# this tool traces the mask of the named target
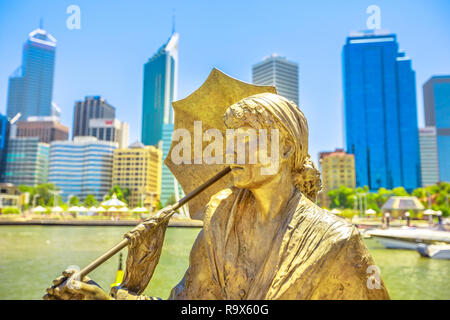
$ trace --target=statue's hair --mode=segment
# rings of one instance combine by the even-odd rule
[[[234,104],[227,109],[223,117],[226,127],[231,128],[237,128],[246,125],[256,129],[278,129],[280,133],[280,140],[283,144],[287,140],[291,141],[295,147],[294,153],[290,160],[290,165],[292,169],[293,178],[296,188],[311,200],[315,201],[318,193],[321,188],[320,172],[313,163],[308,152],[308,128],[306,119],[295,103],[281,96],[273,94],[261,94],[245,98]],[[274,107],[279,108],[288,108],[295,113],[295,117],[289,117],[290,125],[297,127],[297,132],[301,133],[302,137],[300,139],[293,136],[279,118],[270,112]]]

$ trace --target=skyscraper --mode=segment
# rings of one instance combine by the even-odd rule
[[[112,179],[113,151],[118,147],[116,142],[99,141],[96,137],[86,137],[76,137],[71,141],[54,141],[50,145],[49,183],[52,183],[62,191],[62,197],[65,201],[71,195],[76,196],[83,200],[87,195],[92,194],[98,201],[102,200],[104,195],[110,190]]]
[[[142,141],[144,145],[152,145],[157,146],[162,139],[163,127],[164,124],[173,124],[173,113],[172,102],[177,99],[178,58],[178,43],[179,35],[175,32],[169,39],[148,61],[144,66],[143,102],[142,123]]]
[[[30,116],[46,116],[57,115],[58,111],[56,107],[52,105],[52,97],[55,59],[56,39],[40,27],[30,33],[23,47],[22,61],[22,65],[12,73],[9,79],[9,83],[7,105],[7,116],[10,118],[14,117],[19,111],[22,115],[21,120],[25,120]]]
[[[421,163],[421,169],[422,185],[424,186],[433,185],[439,182],[439,173],[438,156],[436,134],[436,127],[427,127],[425,128],[420,128],[419,131],[420,151]]]
[[[289,61],[285,58],[281,57],[276,54],[272,54],[271,56],[264,59],[263,61],[252,66],[252,73],[253,83],[259,85],[272,85],[276,87],[278,94],[283,96],[299,105],[299,68],[297,63]]]
[[[107,103],[105,99],[99,96],[86,96],[84,101],[79,101],[75,102],[74,113],[73,118],[72,139],[77,136],[89,136],[89,123],[90,119],[115,119],[115,108]]]
[[[167,155],[171,144],[173,129],[174,118],[172,102],[177,99],[178,57],[178,46],[179,34],[173,33],[169,39],[149,60],[144,66],[144,82],[142,124],[142,141],[144,145],[150,145],[157,146],[163,150],[162,162]],[[163,162],[162,167],[161,200],[163,205],[173,195],[177,200],[181,193],[181,189],[170,171]]]
[[[4,177],[4,174],[6,163],[7,148],[8,144],[10,129],[10,124],[6,116],[1,114],[0,115],[0,181],[3,181]]]
[[[346,151],[355,155],[356,181],[357,186],[368,186],[372,190],[376,190],[382,187],[392,189],[403,185],[408,191],[421,186],[420,160],[415,85],[415,73],[412,69],[411,60],[403,52],[399,52],[398,45],[395,34],[388,34],[371,30],[349,36],[343,48],[343,78]]]
[[[432,76],[423,86],[424,105],[425,117],[425,125],[428,127],[435,127],[436,129],[438,155],[439,167],[440,181],[450,182],[450,75],[444,76]]]

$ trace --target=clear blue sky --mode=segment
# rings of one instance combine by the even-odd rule
[[[87,95],[103,95],[116,109],[118,119],[130,123],[130,143],[140,138],[142,98],[143,64],[168,38],[171,32],[173,8],[176,15],[176,31],[180,34],[179,55],[179,98],[183,98],[200,86],[214,66],[243,81],[251,82],[251,66],[274,52],[300,64],[300,104],[307,117],[310,128],[310,153],[316,161],[318,152],[343,147],[342,116],[342,93],[341,50],[350,31],[365,29],[367,17],[366,8],[373,3],[381,7],[381,27],[397,34],[400,46],[412,60],[416,72],[419,125],[423,126],[422,84],[433,74],[450,74],[450,0],[378,0],[258,1],[244,0],[210,1],[64,0],[0,0],[0,112],[5,113],[6,106],[8,77],[21,63],[22,46],[29,32],[38,27],[40,18],[44,18],[44,26],[57,40],[54,100],[62,109],[62,122],[71,128],[74,100],[81,100]],[[81,30],[66,29],[66,7],[76,3],[81,9]]]

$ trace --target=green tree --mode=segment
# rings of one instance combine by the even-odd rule
[[[69,205],[72,206],[78,206],[80,202],[79,198],[77,196],[73,196],[70,198]]]
[[[97,206],[98,202],[95,197],[94,195],[90,194],[88,195],[87,195],[83,202],[83,205],[88,208],[92,206]]]
[[[392,191],[394,194],[394,196],[409,196],[408,192],[406,191],[404,187],[396,187],[398,188],[394,188]]]
[[[336,208],[352,208],[353,204],[353,200],[354,193],[355,193],[353,189],[342,185],[337,189],[331,190],[328,192],[328,196],[330,200],[330,207],[331,209]]]
[[[383,188],[379,188],[378,192],[374,194],[374,200],[376,203],[378,208],[382,208],[382,206],[386,203],[388,199],[394,195],[394,191]]]
[[[54,195],[50,192],[59,190],[54,184],[46,183],[45,184],[41,184],[34,187],[22,185],[19,186],[19,190],[22,192],[30,192],[30,204],[33,205],[33,198],[37,199],[36,200],[35,205],[48,206],[53,206],[53,199]]]
[[[118,185],[114,185],[109,191],[108,194],[105,198],[107,200],[111,199],[112,195],[115,194],[119,200],[124,202],[127,203],[130,195],[130,191],[128,188],[120,189],[122,188]]]

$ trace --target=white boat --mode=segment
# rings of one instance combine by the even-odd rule
[[[404,228],[375,229],[367,230],[366,234],[374,238],[387,248],[394,249],[402,249],[417,250],[420,244],[426,244],[428,245],[440,243],[450,244],[450,232],[444,231],[438,231],[430,229],[423,229],[403,227]]]
[[[417,249],[418,252],[424,257],[426,257],[436,259],[450,259],[450,245],[448,244],[444,244],[430,245],[420,244]]]

